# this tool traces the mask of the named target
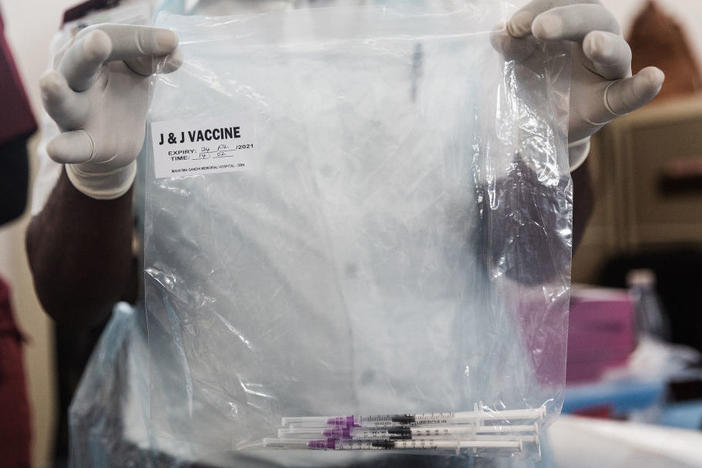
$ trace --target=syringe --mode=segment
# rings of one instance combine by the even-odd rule
[[[319,450],[351,450],[355,451],[374,450],[449,450],[472,449],[510,449],[522,452],[524,440],[513,440],[497,441],[493,440],[475,441],[427,440],[387,440],[365,441],[341,440],[334,439],[305,441],[298,439],[263,439],[263,447],[289,449],[301,449],[305,448]]]
[[[372,440],[379,439],[402,440],[417,440],[431,438],[464,438],[471,436],[506,434],[524,433],[531,434],[538,434],[538,424],[530,425],[496,426],[472,425],[422,426],[413,427],[398,426],[371,428],[336,426],[324,428],[306,428],[302,427],[284,428],[279,429],[278,434],[279,438],[287,438],[294,437],[314,439],[320,437],[353,440]]]
[[[545,418],[546,410],[543,406],[537,409],[510,410],[496,411],[487,411],[480,409],[476,406],[474,411],[438,413],[404,414],[362,416],[358,415],[350,416],[324,417],[282,417],[282,426],[301,427],[342,426],[351,427],[374,427],[435,425],[446,424],[475,423],[482,421],[531,420],[541,421]]]

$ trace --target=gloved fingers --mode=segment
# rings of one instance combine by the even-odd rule
[[[54,161],[64,164],[72,164],[88,162],[93,158],[95,147],[93,140],[85,130],[77,130],[63,133],[53,138],[47,145],[47,152]]]
[[[647,67],[632,77],[623,79],[615,82],[609,87],[605,96],[607,105],[612,113],[619,115],[627,114],[641,107],[652,100],[659,93],[665,79],[664,73],[656,67]]]
[[[177,49],[165,57],[144,56],[131,59],[125,59],[124,61],[129,68],[136,73],[144,76],[148,76],[155,73],[160,73],[165,74],[174,72],[181,66],[183,61],[182,54],[179,49]]]
[[[58,69],[65,77],[71,89],[78,92],[87,90],[94,82],[103,64],[108,61],[129,60],[145,57],[165,57],[170,54],[176,49],[178,41],[177,35],[170,30],[140,26],[105,24],[88,27],[78,35],[76,42],[65,52]],[[149,65],[149,75],[153,66]],[[136,67],[143,71],[143,67]]]
[[[606,87],[601,105],[595,107],[589,114],[590,123],[597,125],[602,125],[616,117],[636,110],[652,100],[659,92],[663,84],[665,76],[661,70],[655,67],[648,67],[631,77],[612,82]]]
[[[59,65],[58,71],[65,77],[66,81],[71,89],[78,92],[87,90],[94,82],[103,64],[107,59],[112,51],[112,44],[108,35],[102,31],[98,30],[93,30],[81,35],[71,47],[65,53]]]
[[[609,10],[598,4],[578,4],[554,8],[537,16],[532,23],[532,32],[535,37],[541,40],[567,40],[581,42],[591,31],[604,31],[619,35],[621,31],[618,21]]]
[[[631,75],[631,70],[632,52],[630,46],[622,36],[616,34],[603,31],[593,31],[584,38],[583,45],[583,53],[592,63],[591,70],[606,79],[611,80],[625,78]]]
[[[547,11],[554,8],[580,4],[599,4],[599,0],[534,0],[516,12],[507,23],[507,31],[511,36],[519,38],[532,34],[532,25],[534,21],[538,16]]]
[[[42,99],[45,108],[48,113],[57,123],[63,130],[71,130],[79,128],[83,125],[87,117],[89,108],[89,101],[71,89],[70,88],[64,76],[57,72],[52,70],[44,74],[40,80],[40,87]]]
[[[162,67],[158,72],[165,74],[171,73],[179,69],[183,62],[183,57],[182,53],[180,49],[176,48],[172,53],[168,55]]]
[[[515,38],[511,36],[504,30],[492,31],[490,38],[493,47],[507,60],[515,60],[518,62],[522,62],[532,56],[536,49],[536,44],[532,38]]]
[[[142,57],[165,57],[176,50],[178,43],[178,36],[172,31],[165,29],[142,26],[111,24],[102,24],[87,29],[94,28],[103,32],[108,36],[112,44],[112,50],[107,61],[126,60]]]

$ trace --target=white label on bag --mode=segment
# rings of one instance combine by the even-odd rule
[[[231,117],[192,121],[177,120],[154,122],[151,125],[152,140],[156,178],[167,178],[240,171],[251,167],[255,160],[256,147],[254,129],[250,121],[239,117]]]

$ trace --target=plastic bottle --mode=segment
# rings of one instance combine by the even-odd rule
[[[647,269],[638,269],[630,271],[627,275],[627,282],[634,307],[636,324],[639,334],[654,337],[664,341],[669,340],[669,327],[656,291],[656,277],[654,271]]]

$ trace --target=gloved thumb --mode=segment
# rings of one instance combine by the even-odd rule
[[[631,77],[616,81],[609,85],[605,92],[604,103],[605,108],[601,116],[595,116],[595,122],[606,122],[617,116],[623,115],[631,112],[641,107],[652,100],[660,91],[664,81],[665,77],[664,73],[659,69],[655,67],[648,67]]]
[[[57,136],[50,141],[47,146],[47,153],[54,161],[64,164],[74,164],[88,162],[93,158],[95,145],[89,134],[84,130],[78,130],[64,133]]]

